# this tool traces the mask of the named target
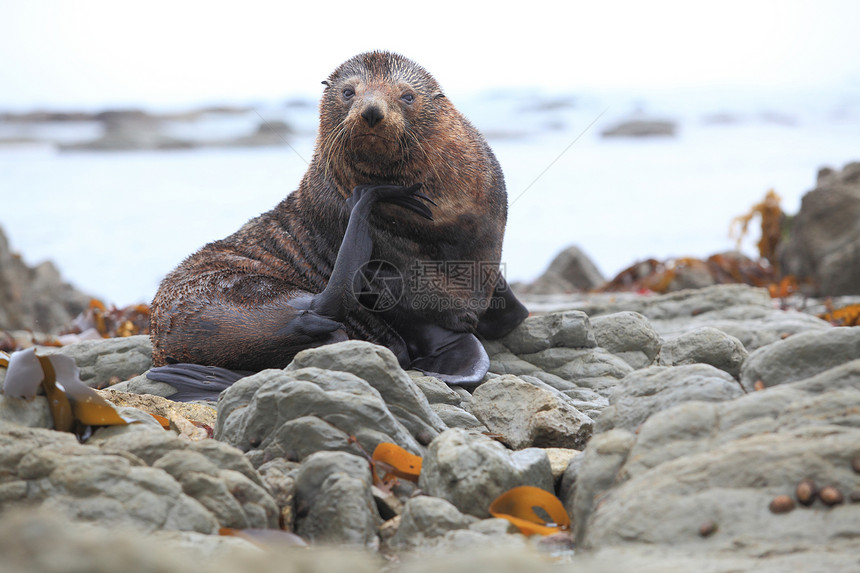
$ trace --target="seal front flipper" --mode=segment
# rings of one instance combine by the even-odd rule
[[[146,377],[151,380],[168,384],[178,391],[166,398],[171,400],[181,402],[201,400],[217,401],[220,393],[240,379],[254,373],[246,371],[231,370],[215,366],[206,366],[188,363],[175,363],[153,368],[147,372]]]
[[[352,287],[361,268],[369,262],[373,249],[373,244],[369,220],[373,205],[379,201],[395,203],[427,218],[432,218],[428,207],[414,197],[427,197],[417,192],[422,186],[421,182],[408,187],[393,185],[360,185],[355,187],[346,203],[351,209],[346,231],[342,240],[334,266],[324,291],[312,297],[309,308],[323,316],[339,322],[344,320],[346,312],[344,298],[348,292],[352,292]]]
[[[529,314],[528,310],[516,297],[503,276],[499,275],[487,311],[481,316],[476,329],[481,336],[488,339],[496,339],[505,336],[523,321]]]

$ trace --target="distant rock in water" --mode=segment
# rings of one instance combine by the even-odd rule
[[[577,246],[570,246],[556,256],[542,275],[532,283],[527,285],[520,285],[516,288],[517,292],[532,294],[558,294],[591,290],[604,284],[605,279],[593,261]]]
[[[264,121],[260,122],[256,131],[250,135],[239,138],[224,145],[249,146],[261,146],[284,145],[289,137],[294,133],[293,128],[286,122],[279,120]]]
[[[818,296],[834,296],[860,294],[860,161],[846,165],[840,172],[827,168],[821,170],[818,175],[817,187],[803,196],[799,213],[794,217],[788,241],[778,250],[783,275],[794,275],[802,283],[807,280],[812,285],[810,294]]]
[[[140,110],[132,109],[128,110],[110,110],[101,112],[95,115],[95,119],[102,122],[104,129],[104,133],[100,138],[90,141],[62,144],[58,147],[62,150],[86,150],[109,151],[186,149],[195,146],[192,142],[178,139],[165,135],[161,132],[161,118]]]
[[[603,137],[636,137],[675,136],[677,128],[676,123],[670,120],[652,119],[629,119],[621,122],[600,132]]]
[[[44,262],[32,268],[27,266],[18,254],[11,252],[5,233],[0,228],[0,330],[30,330],[47,333],[54,332],[67,325],[86,308],[91,298],[62,280],[56,267],[50,262]]]

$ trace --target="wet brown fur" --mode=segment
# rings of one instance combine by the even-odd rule
[[[499,261],[507,207],[504,180],[498,164],[485,140],[445,97],[436,81],[422,67],[397,54],[371,51],[343,63],[328,79],[320,104],[320,126],[313,159],[297,190],[268,212],[248,222],[235,234],[204,246],[165,277],[152,303],[153,365],[177,361],[251,370],[285,366],[301,348],[292,337],[279,335],[279,330],[297,314],[288,302],[296,295],[321,293],[327,283],[350,216],[346,201],[355,185],[373,183],[407,185],[423,182],[422,191],[436,202],[432,222],[392,203],[375,205],[371,221],[374,248],[372,258],[393,263],[408,281],[416,261]],[[448,311],[435,307],[415,309],[408,289],[398,308],[403,317],[416,312],[438,325],[460,332],[473,332],[481,312],[475,303],[490,297],[493,285],[477,284],[472,288],[446,288],[432,294],[449,299]],[[346,296],[345,335],[397,348],[404,341],[378,313],[369,312]],[[385,117],[372,129],[360,114],[369,106],[377,106]],[[347,87],[355,93],[349,100],[343,94]],[[411,104],[402,98],[405,94],[414,95]]]

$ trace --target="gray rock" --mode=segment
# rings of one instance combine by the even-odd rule
[[[829,551],[856,551],[856,540],[860,533],[860,504],[851,504],[811,510],[800,508],[781,516],[768,511],[768,505],[777,495],[792,495],[798,482],[810,477],[819,483],[827,483],[849,492],[857,480],[849,462],[851,457],[860,454],[860,428],[828,427],[806,427],[793,432],[759,435],[735,441],[700,455],[689,455],[661,465],[659,469],[638,474],[616,488],[604,498],[589,520],[582,548],[601,547],[633,542],[647,544],[702,546],[705,542],[699,534],[700,525],[711,520],[718,525],[718,533],[706,538],[709,551],[745,551],[755,555],[772,552],[795,552],[826,546]]]
[[[365,381],[377,390],[393,415],[415,436],[421,436],[423,442],[427,443],[446,427],[429,406],[427,399],[408,374],[401,369],[394,354],[387,348],[364,341],[352,340],[306,350],[299,353],[287,368],[288,372],[307,367],[315,367],[324,369],[351,373]]]
[[[766,508],[775,495],[792,495],[795,484],[808,477],[821,485],[832,484],[847,492],[855,487],[851,462],[860,452],[860,358],[799,382],[788,383],[745,395],[729,402],[686,402],[652,415],[641,427],[637,437],[628,433],[627,453],[603,452],[599,448],[613,431],[595,436],[589,444],[576,480],[573,508],[577,515],[577,540],[585,540],[585,530],[598,523],[601,531],[587,543],[591,546],[617,543],[621,535],[627,541],[673,544],[698,541],[698,527],[707,521],[717,522],[720,534],[718,548],[733,542],[736,547],[755,547],[757,552],[774,550],[779,539],[797,551],[823,546],[838,548],[846,523],[857,516],[842,514],[820,518],[814,515],[816,532],[807,544],[794,528],[811,516],[804,508],[787,515],[786,522],[769,522],[775,517]],[[646,498],[653,509],[642,515],[642,522],[626,519],[641,509]],[[653,501],[668,499],[668,506]],[[592,503],[596,498],[605,500],[599,505]],[[596,517],[607,510],[606,517]]]
[[[443,382],[434,377],[421,375],[422,376],[412,376],[412,380],[425,396],[430,405],[439,404],[443,404],[455,406],[461,406],[462,398],[454,389]]]
[[[860,328],[852,327],[840,327],[797,334],[757,350],[751,354],[745,363],[740,376],[741,384],[749,391],[753,389],[756,381],[761,380],[765,386],[773,386],[807,378],[823,371],[854,359],[860,358]]]
[[[629,462],[624,469],[625,475],[635,475],[683,456],[705,452],[734,440],[743,439],[760,434],[780,431],[785,432],[804,426],[837,424],[851,426],[860,426],[860,416],[845,404],[860,403],[859,382],[854,378],[860,371],[860,361],[854,361],[806,380],[748,394],[730,402],[716,403],[688,402],[653,415],[642,425]]]
[[[162,150],[187,149],[195,146],[195,141],[176,138],[162,133],[161,119],[140,110],[112,110],[100,113],[98,119],[103,122],[103,133],[96,139],[85,141],[62,142],[57,146],[63,150],[114,151],[143,150]]]
[[[680,546],[650,546],[630,543],[610,546],[593,551],[578,550],[576,559],[577,571],[592,573],[605,573],[615,571],[646,573],[686,572],[709,573],[737,573],[744,572],[767,573],[784,573],[790,571],[824,573],[855,570],[857,563],[856,557],[850,550],[840,553],[830,551],[825,547],[808,547],[803,551],[788,554],[777,551],[750,556],[742,554],[738,551],[721,552],[709,550],[708,544],[704,541],[700,544]]]
[[[653,328],[663,339],[674,337],[702,327],[713,327],[738,338],[747,350],[751,351],[789,335],[810,330],[830,329],[831,325],[823,320],[802,312],[776,309],[767,290],[738,284],[728,284],[675,292],[663,295],[641,295],[633,293],[589,294],[587,299],[553,298],[543,301],[533,297],[524,299],[529,308],[557,312],[561,309],[577,309],[586,312],[593,321],[604,315],[622,312],[636,312],[646,317]]]
[[[621,358],[612,354],[601,348],[566,348],[551,348],[532,354],[525,354],[520,357],[539,367],[546,372],[574,384],[579,387],[584,387],[592,390],[603,396],[608,396],[618,381],[631,372],[633,368]],[[539,373],[535,373],[536,377],[540,377]]]
[[[390,546],[401,549],[412,548],[427,544],[433,540],[437,541],[449,531],[466,528],[479,521],[476,517],[463,514],[453,505],[444,499],[428,496],[418,496],[408,500],[405,505],[399,528],[390,541]]]
[[[582,290],[588,290],[596,288],[604,284],[605,278],[590,258],[578,246],[570,246],[559,253],[553,260],[545,272],[532,283],[519,288],[518,291],[531,294],[566,293]]]
[[[621,429],[614,429],[607,432],[595,435],[581,456],[575,469],[575,484],[568,483],[566,496],[562,499],[566,510],[572,521],[572,528],[575,533],[577,546],[583,541],[586,529],[585,524],[593,509],[597,507],[610,488],[616,483],[619,473],[636,441],[636,436],[631,432]]]
[[[449,428],[458,427],[456,428],[471,429],[482,431],[488,429],[473,414],[457,406],[453,406],[448,404],[431,404],[432,408]]]
[[[598,346],[616,355],[635,369],[642,368],[653,364],[661,348],[662,339],[644,316],[636,312],[626,311],[617,313],[595,317],[591,320]]]
[[[91,297],[80,292],[69,284],[63,281],[56,267],[50,262],[44,262],[33,268],[29,267],[18,254],[12,251],[4,232],[0,228],[0,294],[0,329],[7,330],[25,329],[52,334],[69,325],[75,317],[86,309]]]
[[[570,400],[569,404],[593,420],[608,404],[608,399],[591,389],[578,386],[555,375],[541,371],[537,371],[534,376],[523,375],[518,378],[531,384],[552,392],[558,391]]]
[[[108,529],[85,523],[69,521],[57,515],[28,511],[0,516],[0,552],[5,570],[32,573],[113,573],[117,571],[164,572],[204,570],[208,573],[232,573],[236,571],[253,571],[257,573],[325,573],[333,571],[349,571],[353,573],[377,573],[384,567],[378,558],[365,552],[345,551],[338,548],[281,548],[270,546],[263,550],[240,538],[185,532],[158,532],[152,535],[115,528]],[[748,557],[737,552],[709,553],[702,547],[644,547],[635,544],[617,545],[589,553],[577,551],[576,557],[538,554],[521,535],[500,535],[491,526],[483,532],[483,524],[494,520],[484,520],[467,529],[451,530],[441,540],[451,542],[434,552],[397,556],[397,570],[404,573],[467,572],[490,571],[497,573],[548,573],[573,568],[579,573],[605,573],[609,571],[636,571],[640,573],[659,573],[689,571],[716,573],[751,571],[760,573],[853,571],[857,566],[856,552],[831,553],[824,547],[791,554],[773,553],[766,556]]]
[[[240,473],[258,485],[262,484],[259,474],[250,464],[241,451],[225,443],[214,440],[205,440],[193,442],[187,441],[170,432],[145,432],[120,435],[101,440],[93,438],[87,444],[98,445],[103,452],[114,454],[131,454],[148,465],[152,465],[166,455],[177,450],[200,453],[220,469],[234,471]]]
[[[176,479],[183,487],[183,491],[204,505],[215,517],[222,526],[240,529],[257,528],[276,528],[278,524],[278,509],[269,493],[262,487],[241,473],[233,470],[222,469],[202,453],[191,450],[173,450],[156,461],[152,466],[164,470]]]
[[[580,305],[582,309],[590,316],[602,315],[624,311],[632,311],[640,313],[650,321],[657,331],[663,334],[655,322],[673,319],[689,319],[715,311],[722,311],[741,306],[772,310],[774,305],[767,289],[738,284],[708,286],[703,288],[682,290],[662,295],[625,295],[625,293],[613,293],[611,297],[599,299],[592,303]]]
[[[389,411],[379,392],[364,380],[349,372],[308,367],[300,369],[266,370],[241,380],[223,392],[219,402],[219,416],[215,430],[216,438],[238,447],[243,451],[262,450],[265,459],[284,457],[301,460],[317,451],[334,450],[362,453],[349,437],[354,436],[365,451],[372,452],[380,442],[393,442],[420,456],[424,449]],[[434,419],[439,420],[421,393],[415,389]],[[415,416],[407,415],[414,422],[420,419]]]
[[[601,132],[602,137],[633,137],[637,138],[648,137],[661,137],[666,136],[671,137],[675,135],[677,127],[674,121],[658,119],[628,119],[606,129]]]
[[[736,306],[704,312],[689,318],[672,318],[652,320],[653,327],[665,338],[671,338],[704,327],[712,327],[738,338],[749,352],[782,339],[790,335],[811,330],[830,329],[831,325],[825,321],[811,315],[791,310],[780,310],[770,307],[748,304],[740,304]]]
[[[372,480],[369,464],[366,459],[343,452],[318,452],[308,457],[302,464],[296,476],[297,533],[315,543],[335,543],[372,548],[378,546],[377,528],[381,523],[371,491]]]
[[[520,358],[514,354],[509,352],[495,354],[490,357],[490,366],[489,371],[498,374],[511,374],[515,375],[532,374],[538,371],[538,367]]]
[[[240,528],[268,528],[277,527],[279,510],[270,493],[265,489],[262,479],[239,450],[221,442],[210,440],[191,442],[182,440],[173,434],[161,431],[118,435],[106,438],[95,435],[91,441],[107,453],[133,456],[151,466],[167,472],[182,486],[183,492],[202,504],[217,520],[220,526]]]
[[[429,495],[446,499],[457,507],[461,512],[483,518],[490,516],[488,509],[493,500],[506,491],[520,485],[531,485],[553,492],[553,483],[550,465],[546,453],[536,447],[514,452],[508,450],[500,443],[480,434],[470,433],[461,429],[455,428],[445,431],[431,443],[423,460],[422,470],[419,480],[419,487]]]
[[[0,394],[0,420],[13,424],[21,426],[53,429],[54,423],[49,407],[46,396],[37,396],[32,400],[29,401],[24,399],[10,397]]]
[[[3,424],[0,430],[0,458],[6,473],[0,498],[0,508],[4,511],[23,504],[38,506],[71,518],[96,522],[103,525],[130,526],[146,531],[161,529],[191,530],[206,533],[214,532],[219,524],[213,515],[198,501],[183,492],[182,486],[164,471],[151,467],[138,457],[126,452],[111,453],[94,446],[78,444],[73,434]]]
[[[511,375],[505,375],[482,384],[474,391],[471,405],[473,413],[491,432],[501,435],[502,441],[517,451],[527,447],[549,447],[581,449],[591,436],[593,421],[574,407],[571,400],[559,391],[550,391]]]
[[[711,327],[702,327],[674,338],[670,338],[663,343],[659,358],[659,365],[674,366],[703,363],[711,365],[730,374],[733,378],[738,378],[742,364],[749,354],[740,341],[735,337]]]
[[[780,248],[780,260],[784,272],[809,281],[814,287],[816,296],[834,296],[860,293],[860,163],[850,163],[840,172],[827,169],[820,171],[816,188],[804,195],[799,212],[793,219],[788,240]]]
[[[144,335],[138,335],[123,338],[83,341],[55,349],[45,349],[46,353],[56,352],[73,358],[80,371],[81,380],[87,385],[100,388],[107,387],[112,377],[117,377],[124,380],[143,373],[152,367],[151,355],[152,349],[149,337]]]
[[[137,530],[83,521],[71,520],[61,513],[51,513],[45,510],[30,508],[21,511],[5,512],[0,518],[0,552],[3,570],[11,572],[44,573],[109,573],[122,570],[129,571],[181,571],[193,569],[199,562],[170,543],[162,543],[142,534]],[[216,539],[220,536],[206,536]]]
[[[601,413],[596,426],[596,431],[601,432],[614,428],[622,428],[633,431],[653,414],[680,403],[690,401],[718,402],[730,400],[742,396],[744,392],[738,382],[725,372],[707,364],[691,364],[677,367],[654,366],[633,372],[619,382],[609,399],[609,406]]]
[[[152,380],[146,377],[146,372],[138,376],[135,376],[129,379],[110,386],[109,389],[120,392],[124,392],[134,394],[148,394],[168,398],[176,393],[176,389],[168,384]]]
[[[592,348],[596,346],[596,341],[587,315],[579,311],[568,311],[552,314],[528,317],[521,324],[501,340],[507,348],[516,355],[537,353],[548,348],[562,347],[571,348]]]
[[[519,533],[519,529],[508,520],[500,518],[488,518],[476,521],[468,526],[470,530],[495,537],[502,537],[508,540],[508,535]]]

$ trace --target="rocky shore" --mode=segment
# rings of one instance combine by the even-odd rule
[[[111,388],[102,392],[124,414],[138,423],[99,428],[84,442],[54,429],[45,397],[25,401],[0,395],[0,561],[6,570],[57,571],[154,570],[328,571],[335,567],[358,571],[513,570],[648,571],[848,571],[860,569],[860,327],[837,327],[800,310],[781,310],[765,290],[741,285],[720,285],[662,295],[608,294],[525,297],[534,314],[504,340],[485,343],[493,366],[485,381],[471,392],[401,368],[389,350],[356,340],[305,351],[285,370],[268,370],[238,381],[214,403],[183,406],[150,395],[170,396],[172,388],[147,380],[150,346],[146,336],[90,341],[38,352],[73,356],[87,385]],[[525,484],[556,494],[572,519],[571,531],[527,538],[506,520],[490,516],[489,506],[499,494]],[[424,458],[417,485],[404,480],[386,492],[372,474],[366,454],[387,441]],[[167,431],[147,413],[157,405],[172,424]],[[273,535],[217,535],[225,530],[269,530]]]
[[[840,171],[824,170],[790,225],[791,237],[774,252],[774,262],[801,279],[794,294],[739,284],[721,284],[728,269],[761,264],[720,254],[719,265],[664,266],[666,292],[600,292],[604,279],[579,249],[566,249],[534,284],[516,286],[532,315],[503,340],[484,342],[492,364],[484,382],[469,391],[400,367],[390,350],[356,340],[304,351],[284,370],[267,370],[239,380],[215,401],[184,405],[170,400],[174,388],[147,379],[152,349],[147,335],[85,340],[63,346],[38,346],[37,355],[72,357],[82,382],[114,405],[128,425],[79,424],[77,434],[54,430],[57,393],[28,400],[0,392],[0,571],[83,572],[203,570],[207,571],[562,571],[856,571],[860,563],[860,326],[837,326],[820,316],[860,301],[857,276],[860,164],[853,162]],[[55,331],[86,307],[89,299],[64,283],[50,263],[31,269],[12,253],[0,234],[0,324],[7,328]],[[492,508],[502,494],[527,485],[555,496],[571,524],[550,536],[528,535]],[[379,444],[394,444],[421,460],[420,471],[387,481],[369,455]],[[53,339],[28,333],[28,344]],[[0,387],[8,370],[0,366]]]

